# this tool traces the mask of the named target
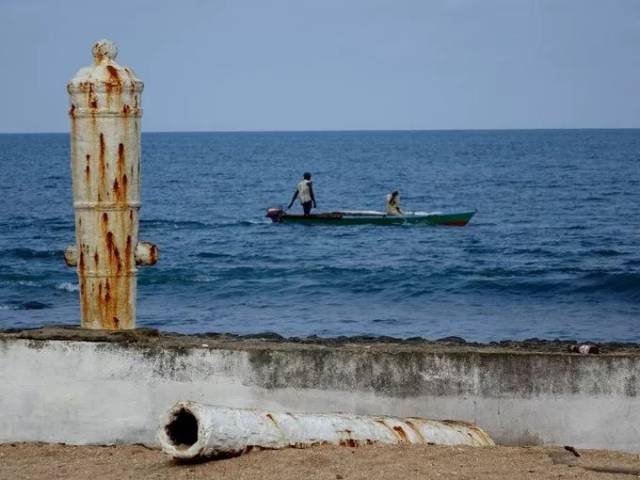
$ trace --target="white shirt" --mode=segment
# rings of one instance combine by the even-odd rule
[[[392,194],[388,194],[386,197],[386,215],[402,215],[402,211],[400,209],[400,200],[399,195],[396,196],[394,201],[392,201]]]
[[[310,187],[311,181],[304,179],[298,183],[297,188],[299,198],[301,203],[306,203],[312,201],[311,195],[311,191]]]

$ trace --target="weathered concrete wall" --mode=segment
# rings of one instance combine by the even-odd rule
[[[155,433],[160,415],[177,400],[186,399],[226,406],[302,412],[343,412],[467,420],[485,429],[500,444],[570,444],[577,447],[640,451],[640,354],[617,354],[592,356],[540,353],[522,353],[464,347],[444,349],[402,345],[356,345],[330,346],[250,341],[228,343],[196,338],[186,344],[0,338],[0,442],[27,441],[62,442],[74,444],[142,443],[156,445]]]

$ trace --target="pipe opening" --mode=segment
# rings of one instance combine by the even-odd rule
[[[188,449],[198,441],[198,421],[194,414],[184,408],[182,408],[173,415],[172,419],[165,427],[165,431],[168,438],[175,448],[182,449]]]

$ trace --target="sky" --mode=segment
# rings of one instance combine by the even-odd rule
[[[640,0],[254,0],[108,1],[0,0],[0,132],[68,132],[66,83],[80,67],[92,63],[91,46],[96,39],[109,38],[119,46],[118,63],[130,66],[145,83],[143,131],[213,131],[576,128],[640,128]]]

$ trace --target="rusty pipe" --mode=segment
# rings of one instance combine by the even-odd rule
[[[158,256],[157,248],[147,242],[138,242],[138,211],[140,206],[140,123],[142,114],[141,99],[143,84],[130,68],[121,66],[115,62],[117,50],[114,44],[106,39],[95,43],[92,50],[94,58],[93,64],[79,70],[66,87],[70,96],[71,140],[71,165],[76,231],[76,244],[65,251],[65,263],[77,267],[79,282],[82,327],[97,329],[135,329],[136,291],[136,265],[154,265]]]
[[[449,445],[490,446],[495,444],[483,430],[470,423],[458,421],[436,421],[419,418],[402,418],[386,416],[365,416],[345,414],[304,414],[280,413],[214,406],[188,401],[179,401],[165,415],[158,433],[159,440],[164,452],[177,459],[190,459],[236,455],[249,451],[253,448],[274,449],[289,447],[301,448],[319,444],[345,445],[353,447],[366,444],[426,444]]]

